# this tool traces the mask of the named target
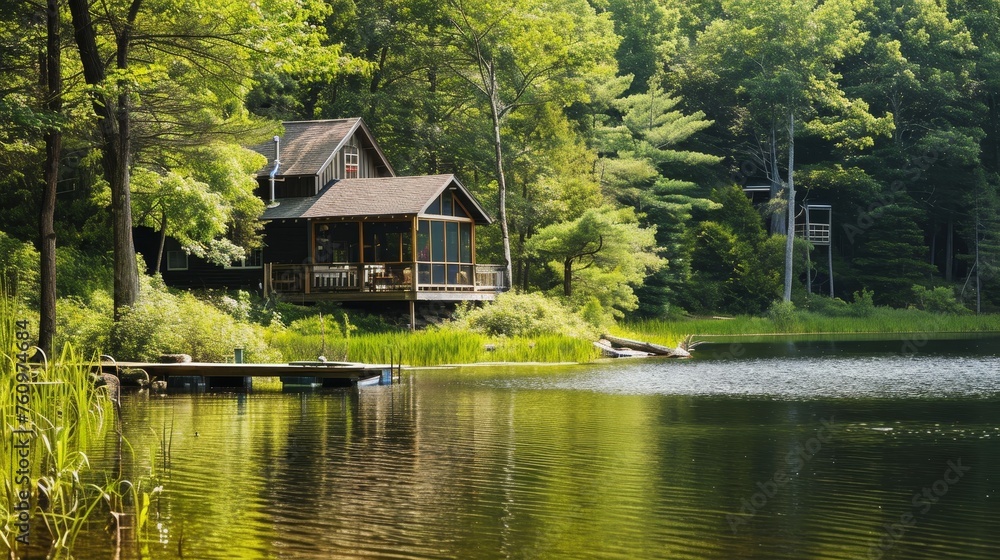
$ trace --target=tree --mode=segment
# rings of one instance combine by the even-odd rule
[[[852,263],[858,268],[858,277],[862,285],[875,293],[875,301],[881,305],[905,306],[912,295],[912,285],[926,285],[933,268],[924,257],[923,233],[917,224],[919,212],[904,204],[891,204],[879,208],[872,213],[871,229],[866,234]]]
[[[657,243],[667,261],[641,290],[645,312],[654,315],[667,307],[671,292],[686,281],[690,273],[690,248],[687,232],[696,210],[707,210],[716,206],[701,193],[707,194],[707,170],[720,163],[721,158],[685,148],[693,137],[713,124],[699,111],[687,114],[679,109],[682,98],[665,94],[657,78],[652,78],[645,93],[629,95],[613,102],[613,113],[617,118],[609,117],[595,131],[597,148],[603,156],[598,163],[598,172],[608,193],[621,203],[633,207],[640,216],[642,224],[655,225]]]
[[[779,2],[756,0],[727,0],[722,2],[723,17],[713,20],[698,37],[698,43],[684,65],[684,79],[715,84],[716,90],[733,91],[731,103],[740,108],[734,112],[734,128],[749,132],[761,167],[772,182],[772,198],[782,196],[787,208],[782,219],[776,216],[772,221],[772,230],[786,233],[784,300],[790,301],[793,273],[794,220],[796,212],[795,187],[795,140],[799,121],[811,120],[823,115],[853,115],[859,123],[873,124],[865,104],[848,99],[839,85],[840,77],[835,66],[844,56],[861,48],[867,37],[856,16],[865,0],[786,0]],[[779,149],[783,141],[787,149],[785,181],[781,180]],[[871,135],[870,130],[850,130],[855,135]]]
[[[470,86],[484,104],[492,127],[493,166],[498,190],[497,196],[503,258],[508,279],[513,279],[507,204],[508,189],[504,155],[504,126],[511,113],[525,106],[557,101],[566,106],[583,94],[584,75],[610,60],[615,38],[608,18],[596,15],[588,3],[577,0],[563,0],[555,5],[537,0],[518,0],[512,4],[499,4],[483,0],[452,0],[446,5],[448,59],[446,63],[453,73]]]
[[[562,276],[562,292],[565,297],[583,304],[596,297],[604,308],[619,316],[636,308],[636,298],[631,288],[640,285],[647,275],[666,263],[656,254],[655,227],[645,228],[640,226],[634,211],[630,208],[601,207],[589,209],[577,219],[553,224],[540,229],[528,242],[529,253],[547,262],[553,270]]]
[[[192,0],[181,4],[174,0],[136,0],[95,6],[91,0],[68,0],[75,31],[74,35],[97,122],[104,175],[110,187],[114,253],[114,302],[116,319],[122,308],[134,304],[139,293],[138,275],[132,239],[131,175],[133,164],[142,161],[142,151],[150,146],[197,144],[212,136],[227,136],[232,140],[259,127],[240,108],[255,69],[274,56],[290,67],[320,73],[333,71],[341,66],[337,45],[325,45],[308,18],[328,13],[328,7],[317,1],[297,2],[286,0],[257,4],[233,0]]]
[[[62,132],[58,126],[52,126],[45,132],[44,188],[39,223],[40,263],[40,294],[38,347],[47,355],[53,355],[53,341],[56,330],[56,240],[55,227],[56,195],[59,177],[59,165],[62,149]],[[46,0],[46,47],[43,77],[45,85],[46,108],[52,116],[62,113],[61,20],[61,8],[59,0]]]
[[[144,225],[160,232],[161,238],[153,270],[160,272],[166,236],[174,238],[190,253],[220,265],[226,265],[245,256],[245,250],[259,245],[257,231],[259,224],[257,218],[263,210],[263,202],[253,194],[258,184],[251,175],[265,164],[264,158],[255,152],[235,146],[217,144],[191,150],[183,158],[189,165],[159,172],[138,168],[133,178],[133,199],[137,225]]]

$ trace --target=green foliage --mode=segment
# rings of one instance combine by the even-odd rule
[[[867,289],[863,289],[860,291],[854,293],[853,303],[851,307],[854,316],[859,317],[870,317],[875,313],[874,292]]]
[[[118,360],[155,360],[163,353],[188,353],[196,361],[219,362],[232,361],[234,348],[243,348],[246,361],[254,362],[269,362],[279,358],[278,353],[270,349],[264,341],[264,327],[236,318],[213,305],[197,298],[192,293],[177,293],[167,290],[157,281],[145,278],[142,297],[137,304],[124,312],[120,321],[114,324],[111,319],[111,297],[106,291],[92,292],[86,301],[78,298],[64,298],[59,300],[57,310],[59,340],[71,342],[88,352],[112,354]],[[240,315],[240,302],[236,300],[236,314]]]
[[[476,308],[467,308],[460,310],[451,326],[456,329],[467,329],[490,336],[519,337],[531,337],[547,334],[557,334],[594,341],[596,336],[595,328],[558,301],[538,293],[522,294],[508,292],[498,295],[495,301]]]
[[[916,283],[923,284],[934,268],[927,263],[922,245],[923,235],[916,222],[919,215],[917,211],[898,204],[891,204],[877,209],[870,214],[871,225],[860,240],[858,252],[852,263],[859,269],[858,277],[863,286],[875,292],[877,304],[904,307],[912,300],[911,286]]]
[[[0,269],[6,276],[5,280],[8,286],[17,286],[19,295],[34,303],[38,299],[39,263],[39,255],[37,251],[31,244],[20,241],[11,237],[4,232],[0,230]]]
[[[615,209],[604,207],[588,210],[576,220],[553,224],[541,229],[528,243],[528,252],[541,258],[551,267],[554,273],[562,276],[563,295],[582,306],[595,297],[603,308],[616,316],[623,316],[623,312],[635,309],[639,305],[631,287],[641,284],[648,274],[664,265],[665,261],[656,254],[655,228],[645,228],[640,226],[632,208]]]
[[[944,286],[940,286],[929,289],[920,285],[914,285],[912,289],[919,308],[930,312],[950,314],[966,314],[970,311],[955,297],[954,289]]]
[[[780,331],[789,332],[793,332],[797,324],[797,318],[794,304],[790,301],[775,301],[768,310],[767,315],[770,320],[774,322],[776,328]]]

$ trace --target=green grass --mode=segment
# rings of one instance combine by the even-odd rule
[[[947,315],[909,309],[874,308],[868,317],[833,317],[807,311],[796,311],[790,319],[776,321],[770,318],[741,316],[730,319],[696,319],[672,321],[643,321],[626,324],[619,331],[623,336],[643,339],[671,346],[675,345],[687,335],[702,336],[736,336],[782,334],[859,333],[881,333],[885,334],[923,332],[958,333],[1000,332],[1000,315]]]
[[[325,345],[319,334],[305,334],[287,330],[272,336],[270,344],[281,352],[286,360],[314,360],[322,353],[328,360],[419,366],[489,362],[589,362],[600,356],[591,341],[559,335],[545,335],[534,337],[491,337],[473,332],[454,329],[431,329],[417,332],[402,332],[353,334],[348,338],[340,336],[326,336]]]

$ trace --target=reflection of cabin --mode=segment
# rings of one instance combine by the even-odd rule
[[[475,227],[492,221],[468,189],[453,175],[398,177],[362,120],[356,119],[286,122],[284,135],[253,149],[268,158],[268,165],[258,172],[259,194],[269,205],[263,216],[265,248],[228,268],[213,266],[181,251],[176,242],[168,240],[163,278],[170,285],[190,287],[248,287],[288,301],[442,301],[489,300],[506,287],[503,267],[476,262]],[[143,236],[137,234],[137,248]]]

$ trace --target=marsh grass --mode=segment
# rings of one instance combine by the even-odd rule
[[[332,361],[348,361],[383,364],[419,366],[489,362],[589,362],[601,356],[590,341],[557,334],[542,335],[531,337],[493,337],[460,329],[439,328],[413,332],[405,331],[378,333],[354,333],[348,338],[342,335],[326,336],[324,357]],[[273,337],[270,344],[281,351],[286,360],[316,360],[322,345],[321,336],[286,330]]]
[[[0,411],[5,432],[0,440],[0,479],[4,480],[0,493],[0,540],[9,558],[21,558],[27,551],[17,540],[22,528],[19,506],[23,504],[22,491],[29,494],[27,513],[31,540],[37,542],[47,532],[49,540],[49,558],[70,558],[77,537],[111,493],[116,485],[100,486],[91,482],[94,478],[87,452],[92,445],[103,441],[103,437],[116,421],[114,405],[106,389],[96,387],[90,361],[79,355],[68,345],[53,359],[41,358],[40,364],[20,365],[17,359],[31,353],[25,324],[19,324],[19,310],[15,299],[0,285]],[[26,457],[12,435],[18,429],[24,429],[30,442]],[[18,395],[27,395],[27,402],[18,401]]]
[[[898,334],[923,332],[958,333],[1000,332],[1000,315],[949,315],[911,309],[896,309],[876,307],[865,316],[830,316],[808,311],[796,311],[790,316],[782,316],[780,321],[769,317],[755,317],[741,316],[729,319],[699,319],[672,321],[642,321],[623,325],[621,335],[641,338],[673,347],[687,335],[704,336],[742,336],[762,334],[873,334],[877,333]]]

